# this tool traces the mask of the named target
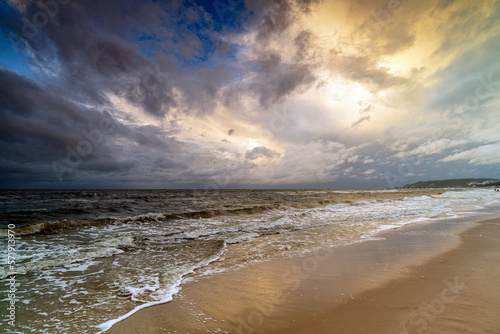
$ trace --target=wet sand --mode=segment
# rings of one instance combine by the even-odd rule
[[[341,247],[324,248],[316,252],[297,258],[278,259],[239,270],[203,278],[183,284],[182,289],[170,303],[143,309],[112,327],[107,333],[379,333],[500,333],[500,218],[475,223],[454,221],[410,225],[379,234],[376,239]]]

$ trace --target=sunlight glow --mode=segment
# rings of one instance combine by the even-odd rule
[[[260,141],[252,139],[247,141],[246,148],[249,150],[251,150],[256,147],[263,146],[258,142]]]

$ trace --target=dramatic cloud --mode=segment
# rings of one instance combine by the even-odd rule
[[[257,187],[393,187],[425,179],[455,177],[498,177],[500,130],[500,39],[498,25],[499,1],[385,1],[269,0],[89,1],[9,0],[0,7],[0,171],[1,187],[27,188],[112,187],[196,188]]]
[[[254,160],[260,157],[272,158],[277,157],[280,155],[278,152],[272,150],[265,147],[256,147],[251,150],[248,150],[245,155],[245,158],[250,160]]]

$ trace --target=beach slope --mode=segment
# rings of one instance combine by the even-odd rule
[[[236,333],[432,333],[500,333],[500,265],[500,218],[475,223],[461,224],[448,223],[414,224],[382,233],[376,239],[347,246],[323,249],[299,258],[276,260],[186,283],[172,302],[142,310],[112,327],[107,333]]]

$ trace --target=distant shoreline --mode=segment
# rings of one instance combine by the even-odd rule
[[[461,188],[484,187],[500,187],[500,180],[492,178],[468,178],[466,179],[455,179],[437,180],[421,181],[403,186],[403,188]]]

